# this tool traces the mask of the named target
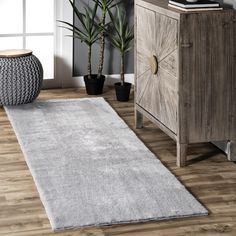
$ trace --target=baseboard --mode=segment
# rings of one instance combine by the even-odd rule
[[[71,79],[66,80],[62,81],[61,86],[63,88],[83,87],[85,87],[84,80],[83,81],[83,76],[78,76],[80,77],[74,77]],[[120,81],[120,75],[118,74],[115,74],[111,75],[106,75],[105,85],[113,85],[115,83]],[[125,74],[125,81],[130,83],[134,84],[134,74]]]

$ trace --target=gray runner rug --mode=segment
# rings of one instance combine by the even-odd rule
[[[19,106],[5,107],[6,111],[17,136],[29,168],[33,177],[53,230],[59,230],[127,223],[140,222],[204,215],[208,212],[185,188],[175,177],[139,139],[103,98],[85,98],[83,99],[73,99],[41,101]]]

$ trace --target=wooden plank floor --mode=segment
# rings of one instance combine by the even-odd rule
[[[41,235],[86,236],[175,236],[185,235],[188,236],[210,235],[214,236],[221,235],[236,235],[236,165],[227,161],[226,156],[211,144],[199,144],[190,146],[188,153],[189,165],[184,168],[177,168],[175,164],[176,160],[176,147],[174,142],[154,125],[146,120],[144,122],[144,128],[139,130],[134,130],[134,121],[133,100],[127,103],[121,103],[116,101],[113,90],[106,88],[103,95],[111,105],[118,113],[136,133],[140,138],[161,160],[202,204],[210,211],[210,215],[205,217],[194,217],[190,218],[137,224],[114,226],[102,228],[96,228],[73,231],[68,231],[60,233],[53,233],[31,176],[13,130],[3,109],[0,107],[0,236],[37,236]],[[39,99],[66,98],[77,98],[86,96],[84,89],[68,89],[64,90],[52,90],[42,91]]]

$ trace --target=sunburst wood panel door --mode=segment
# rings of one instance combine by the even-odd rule
[[[137,58],[136,91],[136,103],[150,113],[168,128],[175,133],[177,133],[177,124],[178,78],[178,62],[177,58],[178,56],[177,41],[178,37],[177,32],[178,28],[178,24],[177,20],[144,8],[137,6]],[[152,70],[150,61],[155,56],[153,64],[156,59],[156,66],[158,67]]]

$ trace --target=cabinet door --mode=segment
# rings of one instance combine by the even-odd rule
[[[136,17],[137,17],[136,60],[136,103],[143,108],[176,134],[177,128],[177,105],[178,99],[177,95],[178,83],[178,50],[177,46],[178,34],[177,36],[178,28],[178,24],[177,20],[144,8],[137,6]],[[151,69],[150,60],[154,56],[156,57],[157,65],[157,72],[155,75]]]
[[[236,128],[231,125],[233,116],[231,116],[232,112],[236,108],[235,99],[230,98],[236,91],[233,82],[236,77],[236,21],[235,23],[236,16],[235,11],[221,11],[203,12],[200,14],[181,15],[181,22],[183,22],[180,27],[181,37],[181,44],[190,43],[192,47],[181,47],[181,63],[183,64],[182,73],[187,99],[186,99],[189,104],[187,108],[188,134],[188,138],[190,143],[213,141],[229,140],[230,135],[236,137]]]

